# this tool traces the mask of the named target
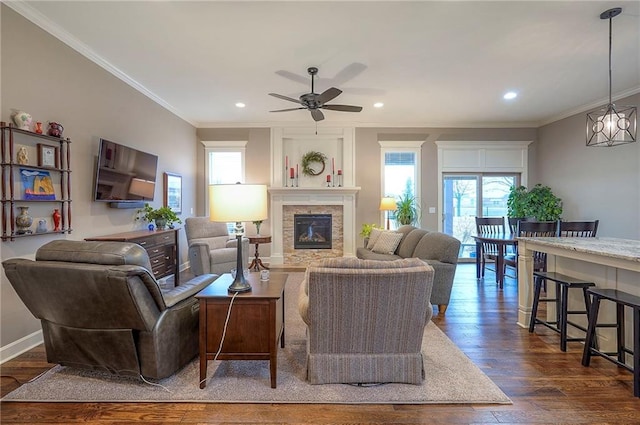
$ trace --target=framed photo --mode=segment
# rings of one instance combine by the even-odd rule
[[[164,206],[168,207],[177,214],[181,214],[182,210],[182,199],[181,195],[182,191],[182,179],[181,175],[168,172],[164,172],[164,194],[163,198]]]
[[[37,156],[38,166],[52,168],[59,168],[59,164],[58,147],[44,144],[37,143]]]

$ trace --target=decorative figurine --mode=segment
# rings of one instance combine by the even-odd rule
[[[44,219],[40,219],[38,222],[37,228],[36,229],[36,233],[45,233],[48,231],[47,228],[47,221]]]
[[[17,154],[17,163],[21,165],[28,165],[28,155],[26,147],[23,146],[18,149]]]
[[[42,122],[36,122],[34,131],[38,134],[42,134],[43,132],[42,126]]]

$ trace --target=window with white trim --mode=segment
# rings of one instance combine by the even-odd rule
[[[381,149],[381,197],[392,197],[399,199],[400,197],[409,196],[414,198],[418,209],[420,204],[420,178],[421,172],[420,161],[420,157],[422,141],[380,141]],[[399,225],[395,220],[393,212],[390,213],[391,222],[391,227],[395,228]]]
[[[208,214],[209,196],[209,185],[214,184],[232,184],[245,182],[245,154],[247,141],[206,141],[202,142],[205,147],[205,213]],[[235,223],[226,223],[230,231],[235,227]]]

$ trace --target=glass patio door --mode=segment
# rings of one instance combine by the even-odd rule
[[[476,235],[475,222],[475,216],[484,217],[507,216],[507,201],[511,187],[519,185],[519,176],[515,174],[463,173],[443,174],[443,192],[442,196],[443,202],[442,228],[443,232],[453,236],[462,242],[459,255],[460,259],[475,259],[475,242],[472,236]]]

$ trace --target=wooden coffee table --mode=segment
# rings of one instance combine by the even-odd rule
[[[225,336],[218,360],[270,360],[271,387],[276,389],[277,353],[277,341],[283,349],[285,345],[284,328],[284,289],[287,273],[271,273],[269,281],[260,281],[260,273],[250,273],[248,280],[252,287],[251,291],[238,294],[233,302]],[[200,305],[199,319],[200,388],[206,388],[207,360],[213,360],[219,348],[230,303],[234,293],[229,293],[227,289],[233,281],[231,274],[223,274],[215,281],[196,295]]]

